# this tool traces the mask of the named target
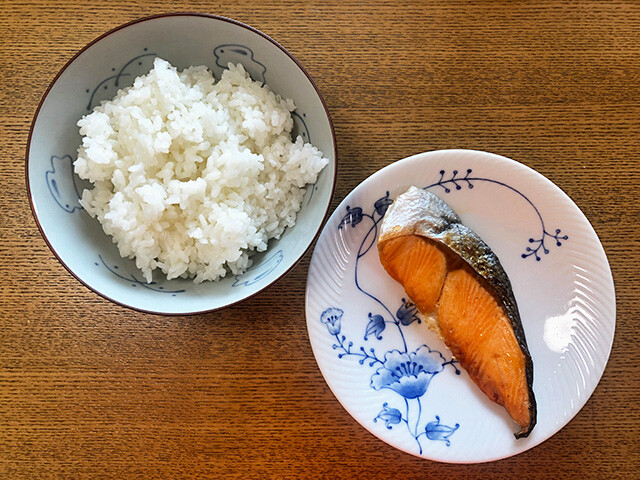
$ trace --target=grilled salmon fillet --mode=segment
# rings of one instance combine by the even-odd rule
[[[378,237],[378,250],[381,263],[389,275],[401,284],[424,318],[428,327],[434,329],[480,390],[493,401],[503,406],[521,429],[514,435],[519,438],[528,436],[536,423],[536,402],[532,387],[533,379],[533,364],[528,349],[517,305],[510,282],[498,258],[478,235],[463,224],[450,207],[436,195],[416,187],[412,187],[393,202],[383,219]]]

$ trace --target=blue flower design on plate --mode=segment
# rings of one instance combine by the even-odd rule
[[[382,365],[371,378],[371,387],[376,390],[387,388],[408,399],[415,399],[424,395],[433,376],[442,371],[446,362],[444,358],[439,352],[430,350],[428,346],[424,345],[410,353],[397,350],[387,352]]]
[[[340,333],[341,327],[340,321],[342,317],[344,312],[340,309],[336,308],[329,308],[322,313],[321,318],[321,322],[327,326],[328,330],[332,335],[336,335]]]
[[[435,418],[436,420],[428,423],[425,428],[425,432],[428,439],[433,440],[443,441],[448,447],[450,443],[449,437],[459,428],[459,424],[457,422],[454,427],[447,426],[440,423],[440,417],[436,415]]]
[[[409,302],[402,298],[402,305],[397,309],[396,316],[401,324],[407,326],[414,322],[421,323],[418,313],[417,307],[413,303]]]
[[[461,373],[455,365],[456,361],[452,359],[448,361],[438,352],[431,349],[425,344],[410,353],[406,348],[406,343],[403,351],[396,349],[386,352],[382,359],[377,355],[374,347],[366,348],[362,345],[358,349],[354,348],[354,342],[347,339],[346,335],[341,335],[341,321],[345,312],[341,308],[331,307],[322,312],[320,320],[335,339],[333,349],[338,351],[338,358],[351,357],[357,358],[360,365],[366,364],[370,367],[377,367],[370,377],[370,387],[375,390],[388,389],[397,394],[404,402],[403,412],[398,408],[390,406],[388,402],[383,403],[382,409],[372,421],[382,420],[388,430],[403,422],[410,435],[415,439],[420,453],[422,453],[422,441],[424,437],[430,440],[440,440],[439,434],[427,429],[423,419],[421,398],[426,394],[432,379],[448,365],[452,366],[457,374]],[[369,313],[369,321],[365,330],[365,342],[371,334],[378,341],[386,323],[383,316]],[[397,327],[403,341],[402,329],[403,325],[397,319],[389,322]],[[449,437],[460,426],[456,424],[453,431],[446,431],[446,424],[439,427]],[[411,413],[409,401],[417,404],[417,413]]]
[[[444,442],[447,447],[451,445],[450,437],[460,428],[460,424],[448,425],[441,422],[440,416],[435,415],[435,420],[428,421],[423,417],[422,400],[427,394],[432,380],[449,365],[454,369],[456,374],[461,374],[454,359],[446,360],[441,353],[424,344],[412,351],[408,349],[403,329],[420,320],[416,306],[403,297],[397,309],[390,308],[374,294],[361,287],[359,273],[359,262],[376,244],[379,224],[393,200],[387,191],[384,196],[378,199],[369,213],[361,206],[346,206],[346,211],[338,225],[338,229],[361,229],[364,224],[368,224],[368,230],[363,230],[363,239],[356,254],[354,277],[355,287],[364,295],[371,299],[380,309],[376,312],[370,312],[362,320],[365,342],[381,340],[384,334],[396,335],[399,347],[385,352],[381,358],[373,347],[362,345],[356,349],[354,341],[339,333],[344,311],[336,306],[325,309],[320,318],[336,341],[332,348],[338,352],[338,358],[355,357],[361,366],[376,367],[370,378],[370,387],[377,391],[385,389],[396,393],[401,401],[394,407],[388,402],[383,403],[380,411],[373,421],[383,420],[386,428],[391,429],[403,423],[415,441],[421,454],[424,440]],[[472,170],[468,169],[463,177],[458,176],[459,172],[455,169],[449,177],[445,178],[446,170],[441,170],[439,180],[423,188],[442,188],[446,195],[464,188],[473,189],[475,182],[487,182],[510,190],[523,198],[534,210],[540,220],[541,232],[537,239],[530,238],[528,242],[534,244],[534,248],[528,247],[522,255],[524,259],[533,256],[540,261],[539,250],[548,255],[549,251],[544,242],[551,237],[559,248],[562,244],[561,240],[568,240],[568,235],[560,235],[560,229],[555,229],[555,234],[549,233],[538,209],[528,197],[513,187],[501,181],[471,175]]]
[[[371,313],[369,313],[369,321],[366,328],[365,333],[364,339],[367,340],[370,335],[374,335],[378,340],[382,339],[381,335],[385,328],[386,328],[386,324],[383,316],[379,315],[374,315]]]
[[[375,423],[379,419],[385,422],[385,427],[392,430],[392,425],[399,424],[402,420],[402,416],[401,412],[397,409],[388,407],[388,402],[384,402],[382,411],[373,420]]]

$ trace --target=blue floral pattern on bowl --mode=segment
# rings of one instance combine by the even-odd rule
[[[265,76],[268,68],[261,62],[256,59],[253,50],[247,46],[239,44],[224,44],[217,46],[214,50],[214,55],[216,59],[216,65],[224,69],[228,68],[229,63],[236,64],[241,63],[245,69],[251,76],[254,81],[260,81],[264,85],[266,81]]]
[[[157,292],[173,294],[171,295],[176,297],[176,294],[185,292],[185,289],[173,290],[169,290],[155,282],[147,282],[139,279],[133,274],[122,274],[117,271],[121,268],[117,265],[110,266],[103,258],[102,255],[98,255],[99,261],[101,262],[94,262],[94,266],[102,266],[105,268],[118,278],[130,283],[132,287],[142,286],[143,288]]]
[[[235,280],[231,287],[246,286],[251,285],[269,276],[278,266],[282,262],[284,255],[282,250],[276,250],[269,258],[257,265],[248,269],[243,274],[235,276]]]
[[[133,77],[132,73],[125,71],[131,66],[136,64],[140,67],[143,63],[144,59],[152,59],[156,57],[157,53],[148,52],[148,48],[145,47],[142,54],[137,55],[124,63],[120,68],[114,67],[110,68],[113,74],[107,77],[97,84],[93,89],[89,88],[86,89],[86,93],[89,94],[89,99],[86,108],[87,111],[91,111],[99,102],[96,101],[99,91],[101,94],[103,90],[113,93],[109,97],[113,97],[116,90],[125,86],[121,82],[122,78],[130,79]]]
[[[66,212],[73,213],[77,210],[83,209],[79,202],[81,195],[76,184],[76,178],[73,172],[73,158],[69,155],[58,156],[54,155],[50,157],[51,169],[45,172],[46,183],[50,193],[56,203]]]

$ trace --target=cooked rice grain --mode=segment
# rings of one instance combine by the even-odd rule
[[[280,237],[286,228],[294,226],[307,184],[315,182],[319,173],[328,161],[318,149],[299,138],[291,142],[293,101],[281,97],[250,78],[241,65],[229,65],[218,82],[205,66],[197,66],[179,72],[166,61],[156,58],[151,72],[135,79],[133,86],[119,91],[112,101],[104,102],[78,122],[83,140],[74,165],[76,174],[93,183],[94,188],[84,190],[81,203],[88,213],[99,220],[107,234],[112,236],[122,256],[133,258],[147,281],[151,282],[153,269],[160,268],[168,278],[193,277],[196,283],[222,278],[228,271],[238,275],[251,265],[251,252],[266,250],[268,239]]]

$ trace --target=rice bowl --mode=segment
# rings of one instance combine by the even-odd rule
[[[280,279],[296,265],[311,246],[328,214],[337,176],[337,148],[334,130],[327,107],[317,86],[301,64],[283,47],[262,32],[234,20],[209,14],[177,13],[142,18],[115,28],[86,45],[58,72],[45,92],[34,115],[26,148],[26,187],[35,221],[46,243],[62,266],[79,281],[94,292],[115,303],[149,313],[179,315],[208,312],[238,303],[260,292]],[[252,265],[243,273],[233,274],[229,269],[224,277],[215,282],[206,281],[196,284],[192,278],[178,277],[170,280],[159,270],[154,271],[152,283],[147,281],[133,259],[122,257],[117,246],[96,219],[91,217],[80,203],[83,190],[94,188],[88,180],[82,180],[74,171],[78,148],[83,142],[76,122],[103,101],[112,100],[119,90],[131,86],[135,78],[149,73],[157,56],[167,60],[180,71],[194,65],[205,65],[219,79],[229,63],[240,64],[250,75],[283,97],[294,99],[292,138],[302,137],[304,142],[315,145],[329,162],[321,171],[315,183],[307,186],[294,227],[286,228],[279,238],[270,238],[266,252],[255,251],[251,256]]]

